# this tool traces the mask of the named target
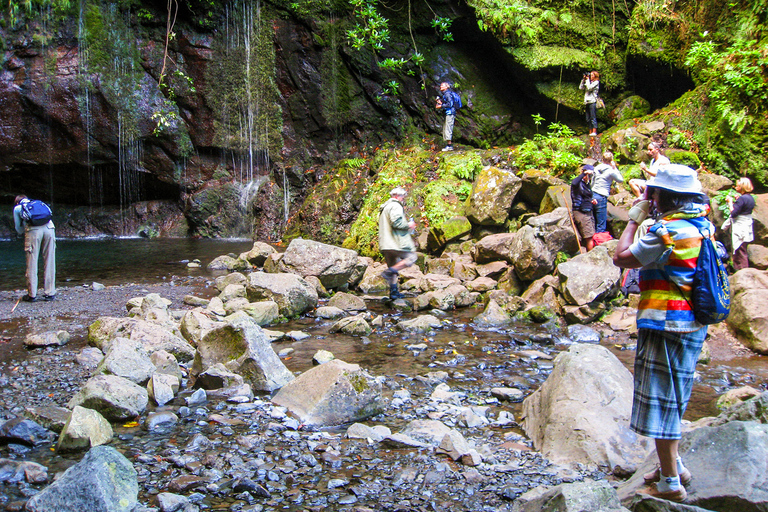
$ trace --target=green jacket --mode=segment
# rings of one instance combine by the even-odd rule
[[[406,216],[403,205],[394,198],[391,198],[381,206],[379,218],[379,250],[415,251],[415,245],[410,235],[409,220]]]

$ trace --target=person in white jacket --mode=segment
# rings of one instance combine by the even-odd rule
[[[599,73],[593,70],[588,74],[584,74],[581,82],[578,88],[585,90],[584,98],[584,102],[586,109],[586,119],[587,123],[590,128],[590,137],[597,137],[597,104],[599,89]]]

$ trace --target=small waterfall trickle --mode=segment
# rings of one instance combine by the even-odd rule
[[[216,93],[208,98],[219,115],[215,137],[218,145],[224,149],[221,156],[221,165],[231,170],[230,175],[249,199],[240,203],[246,219],[245,225],[251,225],[252,199],[259,187],[254,188],[254,182],[260,186],[271,171],[270,149],[282,147],[281,129],[282,125],[279,96],[275,82],[275,60],[272,27],[262,16],[261,0],[231,0],[225,7],[221,58],[208,68],[208,81],[217,84]]]

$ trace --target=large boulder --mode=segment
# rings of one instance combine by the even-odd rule
[[[481,225],[491,225],[500,226],[505,224],[508,218],[510,209],[515,197],[522,186],[522,180],[515,175],[513,171],[490,166],[483,169],[475,181],[470,195],[467,200],[466,209],[466,215],[471,223]]]
[[[30,498],[25,508],[28,512],[82,512],[86,511],[101,512],[131,512],[138,504],[138,485],[137,474],[130,461],[114,448],[105,446],[97,446],[88,451],[81,461],[68,469],[52,484]]]
[[[88,339],[89,343],[105,352],[109,350],[109,345],[114,338],[123,337],[142,342],[141,343],[150,354],[158,350],[164,350],[172,354],[180,361],[190,361],[194,356],[194,347],[182,338],[180,330],[153,322],[135,318],[100,317],[88,326]]]
[[[511,252],[511,248],[516,235],[515,233],[499,233],[484,237],[476,243],[472,250],[472,255],[475,262],[479,264],[484,264],[501,260],[513,263]]]
[[[530,169],[523,172],[521,188],[517,195],[517,199],[521,199],[526,205],[534,210],[538,211],[543,200],[549,188],[563,183],[561,179],[555,177],[544,171]]]
[[[246,315],[241,313],[230,318],[230,322],[215,328],[205,335],[198,345],[190,375],[193,379],[216,364],[223,364],[226,369],[242,376],[256,390],[271,392],[282,387],[293,379],[293,375],[283,364],[273,350],[268,337],[261,328]]]
[[[604,347],[597,345],[575,344],[555,358],[553,371],[541,387],[523,402],[523,428],[538,450],[548,458],[559,463],[593,463],[624,471],[634,471],[652,449],[650,439],[638,436],[629,429],[632,399],[633,377],[619,360]]]
[[[239,254],[239,260],[244,260],[256,267],[262,267],[269,255],[277,252],[275,248],[268,244],[263,242],[256,241],[250,251]]]
[[[136,417],[144,411],[148,403],[148,393],[144,388],[124,378],[112,375],[97,375],[88,380],[69,402],[67,406],[71,408],[79,406],[95,410],[110,421],[120,421]]]
[[[558,265],[557,271],[560,281],[560,291],[568,303],[574,305],[582,305],[606,298],[617,290],[621,276],[621,270],[613,264],[612,258],[607,249],[601,245],[589,252],[580,254],[569,260]]]
[[[106,354],[93,374],[105,374],[123,377],[137,384],[145,384],[156,370],[155,366],[152,362],[149,354],[141,342],[122,337],[118,337],[112,341]]]
[[[296,274],[302,277],[315,276],[319,279],[325,288],[330,289],[340,288],[346,285],[355,271],[358,263],[358,254],[354,251],[314,241],[298,238],[291,241],[279,264],[280,271]]]
[[[76,406],[72,411],[69,418],[62,431],[57,446],[57,451],[63,452],[67,451],[86,450],[90,448],[108,443],[112,439],[113,431],[110,423],[100,414],[94,410]]]
[[[335,425],[362,420],[381,412],[383,405],[381,398],[381,384],[374,378],[355,364],[350,364],[337,359],[308,370],[281,389],[272,400],[275,404],[285,407],[304,424],[312,426],[324,426]]]
[[[537,487],[525,493],[515,500],[511,512],[583,512],[588,511],[611,512],[630,512],[627,508],[622,506],[616,491],[607,481],[603,480],[596,481],[586,480],[585,481],[559,485],[549,488]]]
[[[525,281],[534,281],[554,271],[554,263],[558,252],[573,254],[578,250],[578,242],[571,226],[566,208],[557,208],[551,212],[531,218],[515,235],[510,246],[510,253],[508,261],[512,263],[518,276]]]
[[[693,478],[687,486],[688,495],[687,504],[709,510],[752,512],[765,511],[768,507],[768,469],[765,464],[768,459],[768,425],[752,422],[733,421],[720,426],[699,428],[683,433],[679,447],[679,452],[687,468],[691,471]],[[633,476],[618,489],[619,497],[629,500],[643,483],[643,473],[655,468],[657,457],[654,451],[646,460]]]
[[[185,313],[180,322],[179,329],[184,339],[188,341],[192,346],[196,346],[205,334],[215,327],[217,322],[213,320],[207,315],[198,310],[190,310]]]
[[[427,248],[429,251],[436,252],[442,249],[447,244],[457,240],[471,233],[472,225],[467,217],[459,216],[449,219],[437,225],[430,227],[427,240]]]
[[[361,280],[357,286],[360,291],[367,294],[388,291],[389,287],[387,282],[381,277],[381,273],[387,269],[387,265],[384,263],[375,263],[367,267]]]
[[[762,354],[768,354],[768,309],[763,305],[768,304],[768,271],[764,271],[748,268],[737,272],[730,278],[731,294],[731,312],[726,322],[737,334],[740,341],[753,350]]]
[[[248,297],[251,302],[266,300],[271,300],[278,304],[281,315],[290,318],[296,317],[305,312],[316,307],[318,302],[318,295],[315,287],[299,276],[291,273],[275,273],[253,272],[248,277],[247,291]]]

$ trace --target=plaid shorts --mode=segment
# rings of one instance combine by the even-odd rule
[[[634,366],[634,392],[630,428],[638,434],[655,439],[675,440],[681,438],[681,422],[691,394],[696,363],[707,333],[707,326],[696,331],[685,333],[678,333],[640,328]]]

